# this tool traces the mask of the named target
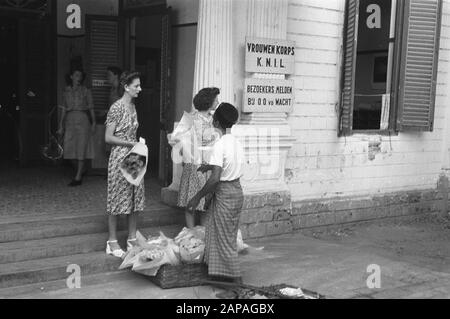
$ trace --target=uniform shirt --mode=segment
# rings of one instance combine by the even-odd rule
[[[208,163],[211,165],[222,167],[223,170],[219,181],[233,181],[240,178],[243,174],[242,172],[242,168],[244,161],[244,151],[242,145],[234,136],[230,134],[226,134],[219,139],[215,144],[212,149],[210,158]]]
[[[92,96],[91,90],[84,86],[80,86],[76,88],[69,86],[67,86],[64,92],[64,108],[68,111],[85,111],[90,109],[94,109],[94,104]]]

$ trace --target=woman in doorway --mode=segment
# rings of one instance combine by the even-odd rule
[[[183,163],[183,167],[178,198],[178,206],[184,209],[192,198],[205,184],[208,177],[206,173],[196,171],[201,165],[207,163],[208,152],[201,149],[200,147],[204,147],[211,146],[215,141],[215,135],[213,131],[211,111],[217,107],[218,103],[218,96],[221,90],[214,88],[205,88],[199,91],[193,101],[195,109],[193,113],[193,127],[191,130],[191,141],[189,146],[193,146],[192,158],[187,162]],[[186,224],[189,229],[195,227],[195,217],[196,213],[200,213],[201,220],[201,224],[205,225],[205,199],[201,199],[197,207],[196,211],[191,211],[185,210],[185,214]]]
[[[120,91],[120,77],[123,71],[119,68],[114,66],[110,66],[108,67],[107,68],[107,80],[108,82],[111,86],[111,88],[109,96],[109,106],[113,105],[117,100],[119,100],[122,95]]]
[[[235,281],[240,282],[241,278],[238,260],[237,237],[240,214],[243,204],[243,193],[240,181],[242,174],[242,165],[244,161],[244,152],[241,144],[231,133],[231,129],[238,119],[238,112],[232,104],[222,103],[215,112],[213,122],[214,126],[221,131],[222,136],[212,148],[209,164],[200,168],[201,172],[211,171],[211,175],[205,185],[188,203],[187,209],[191,211],[197,207],[201,199],[207,195],[213,193],[213,198],[210,208],[208,221],[206,227],[206,234],[205,261],[208,266],[208,272],[210,276],[218,277],[217,280]]]
[[[64,136],[64,159],[72,160],[76,168],[76,174],[74,178],[68,186],[78,186],[82,184],[82,177],[85,172],[85,161],[94,158],[94,154],[92,137],[95,132],[96,124],[93,100],[91,92],[83,83],[85,75],[81,68],[73,67],[66,80],[68,85],[65,89],[63,96],[64,100],[58,134]]]
[[[111,106],[107,116],[106,122],[105,143],[112,145],[108,168],[107,212],[109,215],[109,239],[107,242],[106,253],[118,257],[123,257],[125,253],[121,248],[117,240],[117,217],[123,215],[127,216],[128,224],[128,230],[127,251],[135,245],[136,241],[137,213],[144,210],[144,180],[138,187],[131,184],[125,179],[120,170],[120,165],[127,154],[137,143],[137,136],[138,122],[137,115],[133,99],[137,98],[141,90],[140,75],[136,72],[124,72],[121,77],[120,84],[124,91],[123,96]]]

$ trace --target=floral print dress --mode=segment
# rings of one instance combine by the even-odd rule
[[[177,205],[182,208],[185,208],[189,202],[205,185],[210,173],[201,173],[197,171],[201,164],[207,164],[208,160],[208,152],[205,147],[210,147],[214,144],[216,137],[213,133],[212,116],[207,117],[195,110],[193,116],[194,117],[193,126],[191,130],[192,145],[202,146],[204,150],[196,150],[200,155],[201,160],[192,159],[191,163],[183,163],[183,169],[181,179]],[[198,211],[207,211],[207,203],[210,198],[202,198],[197,208]]]
[[[87,112],[94,108],[93,98],[90,90],[83,86],[75,88],[68,86],[65,90],[63,95],[64,99],[64,108],[67,113],[65,121],[64,150],[64,159],[78,160],[93,159],[94,157],[94,146],[93,137],[91,131],[91,126]]]
[[[143,211],[145,199],[144,194],[144,178],[138,187],[131,184],[125,179],[120,170],[120,165],[125,157],[131,149],[130,147],[116,146],[112,146],[108,167],[107,206],[107,213],[111,215],[128,215],[135,212]],[[123,100],[117,100],[111,107],[108,113],[105,125],[107,126],[114,123],[116,127],[113,135],[128,142],[137,142],[136,135],[138,127],[137,113],[133,104],[130,108],[121,101]]]

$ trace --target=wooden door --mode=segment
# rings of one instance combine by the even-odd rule
[[[161,94],[160,103],[160,156],[159,179],[164,186],[170,185],[172,178],[172,168],[173,164],[171,156],[171,148],[168,143],[167,136],[173,129],[173,124],[171,120],[172,107],[171,98],[171,52],[172,48],[171,25],[171,10],[169,7],[161,20],[162,26],[161,61],[161,86],[160,90]]]
[[[49,120],[48,115],[51,105],[51,100],[50,96],[52,87],[51,78],[51,32],[50,23],[45,19],[30,19],[19,19],[18,37],[19,49],[18,47],[19,59],[19,89],[20,123],[21,151],[19,156],[21,165],[41,159],[40,150],[47,140]]]

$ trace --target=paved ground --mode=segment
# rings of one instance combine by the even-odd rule
[[[71,168],[62,166],[56,167],[25,168],[19,169],[12,167],[6,167],[0,164],[0,217],[18,217],[26,215],[74,213],[87,214],[106,210],[106,191],[107,183],[106,176],[99,174],[101,172],[90,171],[83,181],[83,186],[73,188],[67,186],[73,176],[73,172]],[[160,192],[161,188],[155,180],[150,178],[145,181],[146,191],[146,206],[155,205],[160,205]]]
[[[308,236],[296,234],[248,242],[254,247],[265,246],[263,251],[251,249],[249,253],[240,257],[245,283],[259,286],[283,283],[289,283],[318,292],[330,298],[450,298],[450,219],[413,220],[393,223],[384,222],[374,225],[350,227],[324,233],[313,233]],[[183,299],[214,298],[218,290],[210,286],[167,290],[162,290],[143,277],[130,272],[99,275],[82,279],[82,287],[78,289],[66,289],[64,281],[14,288],[0,292],[4,297],[27,298],[168,298]],[[381,272],[381,287],[377,289],[369,289],[366,282],[369,275],[366,268],[373,263],[379,265]]]

